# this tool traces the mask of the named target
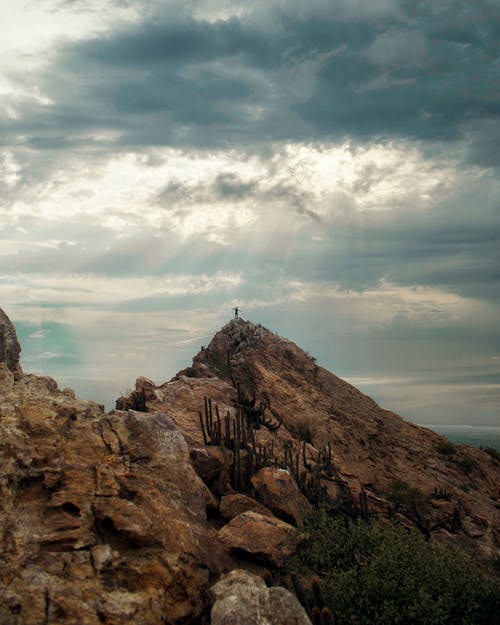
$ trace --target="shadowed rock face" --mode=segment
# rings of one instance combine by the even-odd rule
[[[8,368],[14,375],[17,380],[23,375],[19,360],[20,358],[21,347],[18,341],[14,325],[12,323],[8,317],[0,307],[0,362],[4,362]]]

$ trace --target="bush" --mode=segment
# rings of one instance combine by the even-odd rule
[[[316,511],[307,521],[305,530],[308,538],[288,566],[307,578],[320,574],[326,604],[333,612],[337,625],[450,625],[497,625],[500,621],[500,590],[495,582],[487,579],[483,572],[467,554],[449,546],[425,542],[421,535],[390,523],[379,520],[368,522],[350,522],[330,517],[323,511]]]
[[[419,513],[425,515],[431,508],[430,497],[418,489],[411,487],[405,482],[401,480],[396,480],[391,483],[388,494],[388,498],[394,506],[395,511],[413,517],[416,508]]]
[[[287,426],[290,432],[300,440],[309,443],[313,443],[313,439],[315,434],[315,427],[311,423],[304,419],[291,424]]]
[[[490,447],[486,447],[484,448],[480,448],[485,452],[492,458],[497,461],[500,462],[500,453],[497,449]]]
[[[453,455],[456,451],[455,447],[450,441],[444,440],[440,440],[435,446],[436,451],[441,454],[444,455]]]
[[[467,458],[462,458],[456,461],[457,466],[467,475],[473,472],[477,467],[477,463],[474,459],[465,457]]]

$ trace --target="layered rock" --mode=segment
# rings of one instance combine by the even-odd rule
[[[210,571],[214,571],[213,559],[217,552],[215,533],[207,526],[203,484],[192,468],[186,442],[169,416],[158,412],[148,414],[131,411],[105,414],[96,403],[77,400],[59,391],[53,379],[26,376],[17,382],[5,365],[0,365],[0,526],[2,530],[0,537],[0,622],[23,625],[46,623],[129,624],[189,623],[197,620],[205,609]]]
[[[207,619],[210,606],[209,583],[234,568],[282,567],[299,542],[298,526],[304,509],[318,498],[348,514],[381,512],[440,539],[458,540],[489,558],[498,553],[498,463],[484,452],[465,446],[451,446],[437,434],[407,423],[322,368],[294,344],[240,318],[225,326],[193,360],[193,365],[162,386],[140,377],[131,396],[119,399],[119,410],[106,414],[97,403],[77,400],[71,390],[60,391],[52,378],[22,374],[11,329],[6,322],[1,345],[11,345],[0,369],[0,620],[9,625],[53,624],[187,625]],[[305,622],[293,612],[280,622],[272,619],[294,601],[244,574],[233,574],[215,591],[214,624],[249,622],[253,610],[267,609],[265,623]],[[231,613],[231,605],[248,601],[248,612]]]
[[[20,363],[20,357],[21,347],[18,341],[14,325],[13,324],[1,308],[0,309],[0,363],[5,363],[7,367],[14,375],[16,379],[21,378],[23,374]]]

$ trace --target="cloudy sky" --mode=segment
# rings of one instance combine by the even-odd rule
[[[500,395],[500,186],[500,4],[489,0],[107,0],[0,0],[0,304],[18,327],[25,371],[48,374],[85,396],[111,403],[142,374],[162,383],[190,362],[192,356],[230,318],[232,306],[240,305],[244,316],[292,339],[317,357],[318,362],[409,419],[421,423],[497,424]]]

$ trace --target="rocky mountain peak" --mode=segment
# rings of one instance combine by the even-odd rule
[[[16,379],[21,378],[23,374],[20,363],[20,357],[21,347],[18,341],[15,328],[11,321],[2,309],[0,307],[0,363],[5,363],[7,367],[14,375]]]
[[[254,385],[254,367],[259,363],[278,372],[282,372],[292,369],[297,369],[308,378],[313,377],[318,368],[313,358],[291,341],[271,331],[260,324],[245,320],[240,317],[233,319],[218,331],[207,346],[202,346],[201,350],[194,356],[192,365],[178,374],[201,378],[216,376],[230,382],[234,385],[244,387],[250,385],[252,393]]]

